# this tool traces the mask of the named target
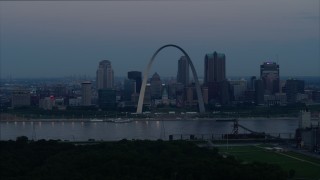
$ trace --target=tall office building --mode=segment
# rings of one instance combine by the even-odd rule
[[[204,73],[204,85],[208,87],[208,100],[211,104],[212,103],[228,104],[230,99],[229,93],[229,89],[230,85],[229,84],[227,80],[226,82],[226,77],[225,54],[221,53],[214,52],[212,53],[206,54],[205,58]]]
[[[96,78],[97,88],[98,90],[103,89],[108,89],[113,88],[114,82],[114,72],[111,65],[111,62],[107,60],[103,60],[101,61],[100,62],[98,68],[96,72]]]
[[[188,86],[189,82],[189,64],[187,58],[188,57],[182,56],[181,57],[178,62],[178,69],[177,78],[177,82],[180,83],[185,84],[183,85]]]
[[[216,82],[220,82],[225,80],[226,78],[225,54],[215,52],[213,53],[206,54],[205,58],[205,62],[204,71],[205,72],[204,77],[204,83]]]
[[[85,106],[91,106],[91,100],[92,96],[91,89],[92,83],[88,81],[84,82],[82,82],[82,105]]]
[[[265,93],[266,94],[274,94],[279,92],[280,90],[280,84],[279,69],[279,65],[274,62],[264,62],[260,67],[260,78],[262,79],[264,87]]]
[[[129,71],[128,74],[128,79],[133,80],[135,81],[136,91],[136,93],[140,93],[140,91],[142,83],[142,73],[138,71]]]
[[[159,75],[157,74],[159,73],[154,73],[154,74],[151,79],[150,81],[151,87],[151,98],[154,99],[159,99],[161,98],[162,86],[162,82]]]

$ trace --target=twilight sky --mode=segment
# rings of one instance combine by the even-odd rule
[[[100,60],[106,59],[111,61],[116,76],[126,76],[126,72],[133,70],[143,71],[152,55],[160,46],[171,43],[181,46],[190,56],[200,77],[203,76],[204,57],[206,53],[216,51],[226,53],[227,76],[259,76],[259,65],[265,61],[277,61],[280,66],[280,76],[298,76],[305,75],[320,76],[320,62],[319,55],[320,41],[319,0],[217,0],[203,1],[181,0],[172,2],[159,0],[155,1],[146,1],[72,1],[14,2],[0,1],[0,39],[1,75],[4,79],[9,76],[15,77],[60,77],[72,75],[83,75],[94,76]],[[176,76],[177,68],[177,61],[182,54],[177,49],[169,48],[164,50],[158,55],[153,67],[152,73],[156,71],[162,76]]]

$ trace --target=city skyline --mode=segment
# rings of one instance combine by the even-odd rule
[[[153,52],[160,46],[171,43],[179,45],[186,50],[190,56],[199,75],[203,75],[203,60],[206,53],[215,51],[227,54],[226,68],[226,76],[259,76],[259,65],[266,61],[274,61],[281,66],[281,75],[288,76],[320,76],[319,47],[319,2],[314,0],[306,2],[294,0],[259,2],[251,0],[230,1],[206,1],[196,2],[190,1],[160,2],[145,1],[117,2],[1,2],[0,20],[1,56],[1,78],[10,77],[60,77],[78,74],[93,76],[98,62],[103,59],[112,61],[116,76],[124,76],[129,71],[143,71]],[[167,63],[175,62],[183,54],[173,49],[168,49],[160,54],[151,72],[157,72],[163,76],[176,76],[177,63],[168,68]]]

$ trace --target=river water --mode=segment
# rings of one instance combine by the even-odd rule
[[[90,139],[111,141],[125,139],[147,139],[151,140],[162,139],[168,139],[169,135],[173,134],[176,136],[188,136],[191,134],[200,135],[210,136],[214,135],[219,137],[222,134],[232,133],[233,127],[233,122],[224,121],[202,120],[189,120],[185,121],[181,120],[148,121],[140,120],[127,123],[97,122],[63,121],[41,121],[43,122],[35,121],[16,121],[0,122],[0,130],[1,140],[14,140],[19,136],[26,136],[30,139],[57,139],[73,141],[84,141]],[[257,132],[263,132],[270,133],[274,135],[281,134],[281,136],[294,137],[295,130],[298,126],[298,119],[240,119],[239,124]],[[239,133],[247,133],[249,132],[239,127]]]

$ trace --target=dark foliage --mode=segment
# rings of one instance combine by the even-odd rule
[[[124,140],[117,142],[99,143],[92,145],[75,145],[70,143],[42,140],[34,142],[27,142],[24,138],[20,138],[19,141],[12,141],[0,142],[0,176],[1,180],[21,180],[38,179],[55,180],[59,179],[74,180],[79,180],[84,179],[88,180],[111,179],[179,179],[183,180],[194,179],[217,179],[221,180],[244,179],[248,180],[263,179],[287,179],[287,173],[283,171],[277,166],[259,163],[247,164],[243,164],[231,157],[225,158],[219,155],[216,149],[199,148],[191,142],[179,141],[163,142],[165,141],[130,141]]]

